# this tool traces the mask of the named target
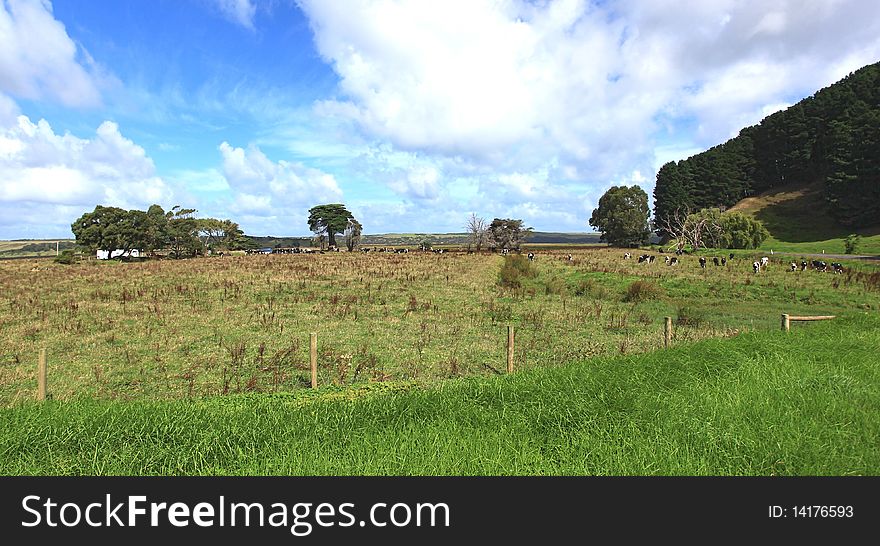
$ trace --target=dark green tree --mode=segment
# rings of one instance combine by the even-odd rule
[[[310,230],[314,232],[317,236],[326,235],[328,241],[329,247],[337,247],[336,242],[335,235],[344,232],[350,219],[353,219],[353,215],[347,210],[343,204],[326,204],[313,207],[309,210],[308,226]]]
[[[630,187],[622,186],[611,187],[600,199],[597,207],[593,212],[588,224],[602,233],[600,240],[607,242],[611,245],[626,247],[647,244],[650,236],[648,196],[639,186],[635,185]]]
[[[488,228],[488,236],[494,247],[498,249],[519,250],[522,244],[532,232],[532,228],[524,227],[523,221],[518,219],[503,219],[495,218],[490,224]]]
[[[198,237],[198,223],[194,215],[195,209],[183,209],[179,205],[174,207],[166,213],[167,221],[167,243],[172,255],[176,258],[198,255],[202,248],[202,244]]]
[[[126,246],[123,240],[124,222],[128,212],[121,208],[98,205],[93,212],[84,214],[71,224],[71,229],[76,239],[77,244],[94,250],[103,250],[109,252]]]

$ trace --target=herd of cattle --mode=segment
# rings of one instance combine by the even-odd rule
[[[819,260],[813,260],[809,262],[802,259],[799,265],[796,261],[791,261],[789,265],[789,271],[795,271],[799,270],[806,271],[808,267],[820,272],[824,272],[828,270],[828,265],[825,261]],[[752,263],[753,272],[757,274],[766,268],[770,263],[770,258],[766,256]],[[714,266],[726,266],[728,261],[734,259],[734,254],[732,253],[727,257],[711,257]],[[638,263],[653,263],[656,259],[655,255],[643,254],[638,257]],[[679,261],[677,256],[664,256],[665,265],[673,266],[677,265]],[[842,274],[844,269],[841,263],[835,262],[831,262],[831,268],[835,273]],[[701,268],[705,269],[708,262],[706,257],[699,257],[698,261]],[[632,253],[626,252],[623,257],[625,260],[632,259]]]
[[[246,250],[246,254],[323,254],[327,252],[340,252],[339,247],[330,247],[326,250],[322,250],[310,248],[290,247],[288,248],[274,248],[252,249]],[[802,258],[800,262],[794,261],[789,262],[789,271],[805,271],[809,268],[821,272],[828,271],[828,264],[822,260],[814,260],[808,261]],[[370,252],[404,254],[409,253],[409,249],[405,248],[377,247],[363,247],[359,250],[364,253]],[[729,256],[711,257],[711,260],[715,267],[726,267],[729,261],[734,260],[734,254],[730,252]],[[766,256],[752,263],[753,272],[757,274],[769,266],[770,258]],[[679,257],[686,252],[676,251],[674,256],[664,255],[663,258],[666,265],[673,266],[680,264]],[[650,264],[657,260],[657,256],[649,254],[642,254],[637,257],[638,263],[646,263]],[[844,269],[841,263],[833,261],[830,265],[832,271],[839,274],[843,273]],[[699,266],[703,269],[707,268],[708,258],[700,256],[698,260]],[[448,251],[441,249],[426,248],[421,250],[437,254],[442,254]],[[527,255],[528,261],[534,261],[536,254],[530,251]],[[632,253],[627,252],[622,256],[626,261],[633,258]],[[508,255],[511,251],[506,248],[499,251],[503,255]],[[573,254],[567,254],[566,258],[569,262],[573,261]],[[474,252],[469,250],[468,255]]]

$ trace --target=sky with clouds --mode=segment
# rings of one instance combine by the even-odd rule
[[[468,215],[520,218],[539,231],[583,232],[600,196],[611,186],[639,184],[651,196],[657,169],[667,161],[685,158],[736,135],[739,130],[880,59],[880,1],[847,0],[335,0],[0,0],[0,239],[71,237],[70,222],[99,204],[144,209],[154,203],[198,209],[198,216],[234,219],[251,235],[306,235],[307,209],[320,203],[344,202],[370,233],[463,231]]]

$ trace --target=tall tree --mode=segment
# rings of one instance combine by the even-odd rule
[[[353,215],[347,210],[343,204],[326,204],[313,207],[309,210],[308,227],[318,236],[323,234],[327,236],[329,247],[337,247],[336,242],[335,235],[344,232],[350,219],[353,219]]]
[[[198,223],[194,216],[195,209],[183,209],[179,205],[174,207],[166,213],[167,221],[168,245],[171,250],[174,257],[179,258],[186,256],[195,256],[201,250],[202,245],[198,238]]]
[[[612,186],[600,199],[597,207],[593,212],[588,223],[602,233],[599,241],[605,241],[614,246],[634,246],[648,243],[650,235],[648,196],[639,186],[635,185],[630,187],[622,186]]]
[[[496,248],[500,249],[515,250],[519,250],[521,245],[532,232],[532,228],[524,227],[523,221],[518,219],[504,219],[494,218],[488,228],[488,235],[490,240]]]

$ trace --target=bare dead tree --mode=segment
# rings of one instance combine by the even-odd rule
[[[477,216],[473,213],[472,213],[467,221],[466,230],[470,237],[470,244],[474,246],[475,250],[479,252],[481,248],[485,243],[487,237],[488,225],[485,219]]]
[[[660,222],[660,226],[675,242],[669,247],[681,251],[688,243],[695,251],[705,246],[703,241],[708,240],[712,246],[716,246],[724,231],[723,227],[719,224],[718,219],[711,209],[701,211],[697,213],[691,213],[688,207],[676,209],[671,216],[667,216]]]

